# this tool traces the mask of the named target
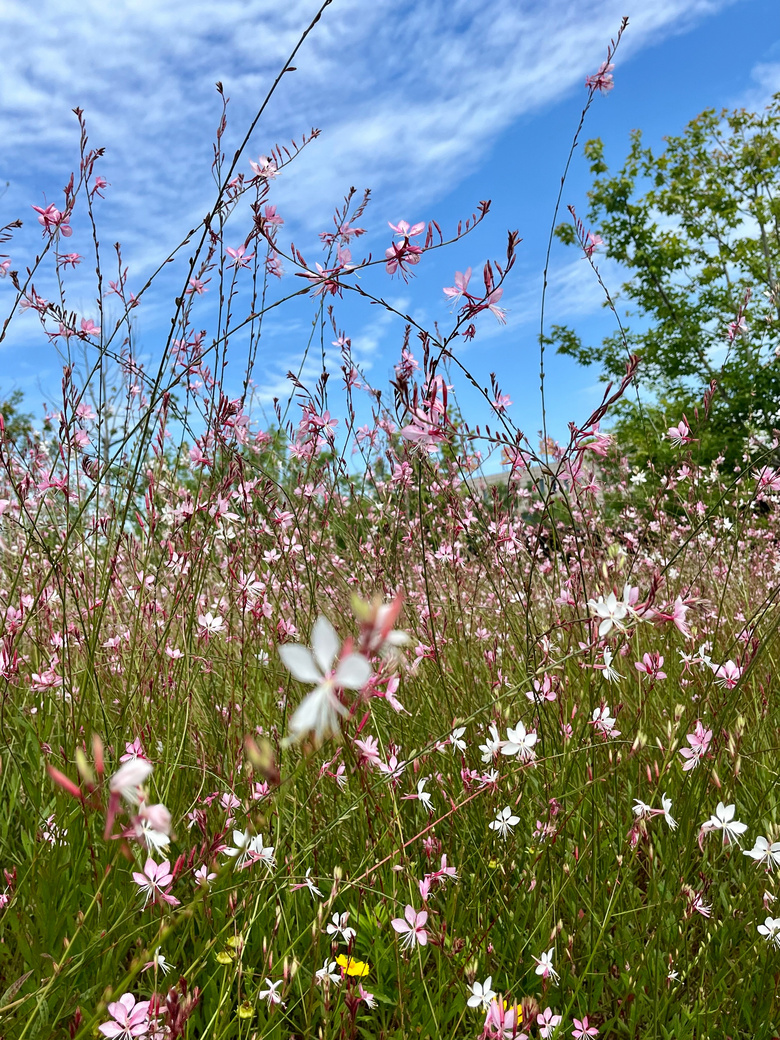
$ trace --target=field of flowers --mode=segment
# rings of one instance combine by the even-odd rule
[[[31,308],[65,359],[61,400],[39,429],[0,440],[0,869],[0,1033],[1,1037],[234,1038],[738,1038],[775,1036],[780,960],[777,661],[780,577],[780,472],[770,464],[778,443],[757,448],[737,473],[697,461],[698,425],[681,416],[665,435],[677,455],[670,472],[631,469],[600,424],[631,383],[638,359],[567,443],[533,446],[510,422],[498,382],[485,391],[496,429],[471,428],[457,406],[458,342],[496,318],[518,236],[475,286],[469,269],[444,290],[456,312],[448,337],[399,316],[399,358],[390,394],[370,388],[329,305],[348,291],[372,298],[354,271],[409,278],[427,250],[446,244],[437,224],[397,222],[382,261],[351,259],[366,201],[349,196],[322,237],[325,262],[312,266],[282,243],[271,188],[296,149],[228,165],[216,149],[217,204],[202,226],[158,371],[138,362],[130,316],[148,287],[131,294],[126,273],[102,288],[124,312],[115,329],[67,310],[64,284],[82,257],[65,251],[75,217],[97,237],[95,208],[106,185],[82,123],[82,162],[62,205],[37,208],[45,245],[24,276],[3,265],[15,293],[8,320]],[[251,416],[251,367],[263,359],[258,333],[290,283],[289,295],[309,294],[323,337],[332,329],[343,360],[340,390],[293,380],[293,410],[261,430]],[[244,395],[231,400],[222,388],[230,338],[247,326],[253,332]],[[198,306],[208,287],[223,301],[210,334],[199,332]],[[611,85],[609,59],[588,82],[588,101]],[[488,213],[484,203],[453,237],[461,238]],[[501,462],[507,479],[491,484],[480,476]],[[35,287],[55,286],[53,303]]]

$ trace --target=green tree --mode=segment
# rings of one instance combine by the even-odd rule
[[[619,330],[597,346],[586,346],[573,329],[554,325],[550,339],[560,351],[585,365],[599,364],[606,379],[623,374],[628,351],[641,355],[640,386],[651,395],[641,406],[627,395],[618,414],[616,430],[626,449],[635,455],[657,455],[660,434],[685,411],[691,421],[705,389],[716,381],[707,423],[696,430],[703,457],[723,455],[737,462],[750,435],[764,436],[780,424],[780,242],[780,97],[778,93],[763,112],[705,110],[678,137],[666,137],[664,150],[657,155],[643,145],[640,131],[633,132],[629,155],[618,173],[608,171],[601,139],[590,140],[584,147],[594,180],[589,196],[589,222],[602,239],[607,256],[618,261],[630,276],[614,298],[628,313],[624,336]],[[583,228],[566,224],[556,229],[559,239],[582,244]]]

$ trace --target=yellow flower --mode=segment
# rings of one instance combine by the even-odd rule
[[[238,1008],[238,1018],[245,1019],[253,1017],[254,1013],[254,1009],[248,1001],[244,1001]]]
[[[370,968],[369,964],[364,962],[348,958],[344,954],[340,954],[336,959],[336,963],[343,969],[345,974],[349,976],[364,976],[368,975]]]

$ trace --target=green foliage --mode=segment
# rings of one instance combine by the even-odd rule
[[[572,329],[555,326],[550,338],[560,352],[585,365],[599,364],[608,379],[623,374],[629,351],[641,355],[640,384],[676,424],[683,410],[691,412],[713,380],[718,384],[709,418],[714,455],[725,453],[729,462],[738,460],[749,433],[766,434],[777,425],[780,408],[780,373],[777,356],[780,297],[780,93],[762,113],[706,110],[689,124],[681,136],[665,138],[665,149],[659,155],[643,145],[641,131],[633,132],[629,154],[618,173],[609,173],[601,140],[590,140],[584,147],[594,179],[590,195],[589,222],[604,241],[607,256],[619,262],[629,275],[617,298],[625,302],[634,323],[595,346],[585,345]],[[641,445],[650,426],[640,406],[624,404],[617,426],[631,452]],[[574,227],[558,227],[558,239],[569,245],[578,240]],[[744,314],[744,332],[729,329]]]

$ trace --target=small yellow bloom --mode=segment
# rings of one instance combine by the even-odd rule
[[[244,1001],[239,1007],[238,1012],[238,1017],[242,1019],[247,1019],[253,1017],[254,1013],[254,1009],[248,1001]]]
[[[235,954],[226,950],[224,950],[217,953],[216,956],[217,961],[221,964],[230,964],[235,958]]]
[[[343,969],[345,974],[349,976],[358,976],[362,977],[368,975],[370,968],[368,963],[348,958],[344,954],[340,954],[336,959],[336,963]]]

